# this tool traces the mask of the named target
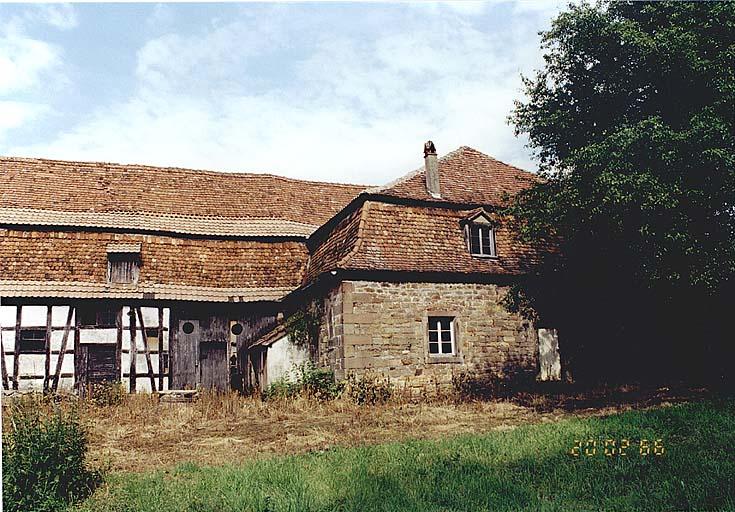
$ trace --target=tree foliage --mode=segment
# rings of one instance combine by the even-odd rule
[[[665,359],[691,362],[690,349],[699,345],[702,361],[709,360],[731,341],[725,321],[735,288],[735,2],[617,3],[572,5],[554,21],[550,30],[542,35],[544,66],[534,77],[524,79],[526,99],[517,103],[511,117],[518,134],[527,134],[545,182],[518,196],[510,209],[522,237],[544,248],[551,244],[559,250],[548,251],[528,278],[514,289],[508,301],[514,307],[562,329],[562,349],[569,365],[573,357],[607,357],[614,352],[616,361],[638,359],[637,373]],[[575,371],[592,365],[577,361]]]

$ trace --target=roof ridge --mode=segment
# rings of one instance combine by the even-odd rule
[[[366,188],[363,192],[368,193],[378,193],[387,190],[407,181],[411,179],[425,171],[425,167],[422,166],[384,185],[380,186]],[[460,146],[460,147],[444,155],[437,160],[439,161],[443,161],[456,155],[467,149],[474,149],[467,146]]]
[[[130,164],[115,162],[89,161],[78,161],[46,158],[28,157],[0,156],[0,162],[54,163],[69,166],[81,166],[89,168],[96,168],[105,167],[110,168],[138,170],[181,171],[193,174],[198,174],[222,176],[267,177],[295,183],[305,183],[343,187],[367,187],[362,184],[342,183],[294,178],[270,173],[202,169],[171,166],[158,166],[134,163]]]

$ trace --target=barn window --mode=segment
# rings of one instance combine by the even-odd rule
[[[110,283],[132,284],[137,282],[139,275],[139,258],[137,254],[123,253],[113,253],[108,255],[108,279]]]
[[[454,317],[446,316],[430,316],[428,319],[428,332],[429,354],[433,356],[452,355],[456,355],[455,330],[455,321]]]
[[[45,353],[46,335],[46,329],[22,329],[20,332],[20,338],[19,349],[21,353]]]
[[[112,283],[129,284],[136,284],[139,278],[141,243],[109,243],[107,247],[108,263],[108,282]]]

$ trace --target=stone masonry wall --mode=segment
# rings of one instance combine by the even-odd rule
[[[319,339],[317,355],[319,365],[331,368],[334,372],[336,378],[340,380],[345,378],[344,363],[343,302],[343,287],[339,285],[328,293],[321,304],[323,308],[319,331]]]
[[[469,372],[485,376],[494,375],[507,378],[520,373],[537,374],[538,347],[536,333],[531,323],[505,310],[500,302],[508,288],[491,284],[443,283],[400,283],[354,281],[344,282],[326,298],[325,317],[331,304],[339,327],[331,338],[325,337],[323,345],[329,360],[322,358],[322,363],[333,367],[339,379],[350,373],[361,375],[367,373],[387,377],[401,387],[450,386],[453,373]],[[430,356],[428,350],[428,316],[451,316],[455,318],[455,337],[457,348],[455,356]],[[327,328],[324,321],[323,335]]]

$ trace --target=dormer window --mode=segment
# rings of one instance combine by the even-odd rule
[[[141,244],[131,243],[117,243],[107,245],[108,267],[108,282],[120,284],[134,284],[138,282],[140,267],[140,256]]]
[[[468,250],[472,256],[485,257],[497,257],[496,251],[495,234],[492,221],[486,213],[482,210],[467,218],[464,223],[465,236]]]

